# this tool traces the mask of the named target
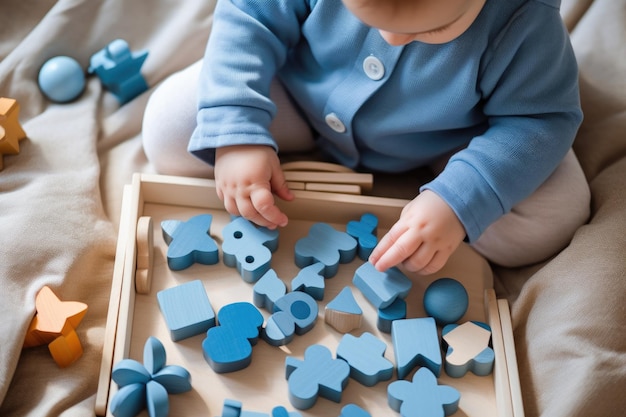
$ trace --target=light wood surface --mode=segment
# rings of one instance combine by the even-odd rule
[[[253,292],[251,284],[243,281],[236,270],[223,264],[222,260],[216,265],[194,265],[184,271],[169,271],[166,261],[167,247],[155,229],[153,281],[148,294],[136,294],[134,279],[136,268],[135,226],[140,216],[151,216],[156,229],[164,219],[184,219],[207,212],[215,217],[210,233],[217,242],[221,243],[221,230],[230,220],[215,192],[214,181],[138,174],[125,191],[120,235],[112,293],[118,300],[111,299],[111,306],[118,314],[110,314],[107,329],[107,336],[97,401],[97,415],[104,415],[107,403],[118,389],[110,380],[110,366],[124,358],[142,360],[143,345],[150,335],[159,338],[166,347],[168,363],[183,366],[191,372],[193,390],[188,393],[170,397],[170,414],[185,416],[219,416],[226,398],[243,401],[246,410],[268,413],[278,405],[294,410],[288,399],[287,381],[285,377],[285,360],[289,355],[302,360],[306,348],[313,344],[322,344],[335,353],[342,335],[324,322],[321,316],[312,330],[280,348],[272,346],[261,340],[254,347],[250,366],[240,371],[224,374],[216,374],[203,358],[201,345],[205,335],[200,335],[172,343],[167,327],[158,307],[156,293],[160,290],[197,279],[202,279],[212,306],[216,312],[225,305],[243,301],[252,302]],[[379,218],[378,235],[382,235],[394,222],[407,201],[394,199],[301,191],[296,191],[296,200],[281,205],[290,217],[289,225],[280,231],[278,250],[274,253],[271,266],[288,286],[300,269],[294,264],[294,247],[297,240],[305,236],[314,222],[325,222],[344,232],[348,221],[357,220],[366,212],[373,213]],[[448,276],[459,280],[468,290],[470,306],[461,323],[468,320],[486,321],[495,306],[489,303],[485,313],[485,290],[493,288],[492,273],[487,262],[467,245],[462,245],[439,274],[423,277],[407,274],[414,284],[407,298],[407,317],[424,317],[422,295],[427,286],[436,279]],[[387,406],[387,386],[397,378],[394,371],[393,379],[368,387],[350,379],[339,404],[320,397],[312,408],[301,412],[303,416],[338,416],[345,404],[354,403],[367,410],[373,416],[392,416],[397,414]],[[497,416],[495,375],[480,377],[470,374],[456,380],[443,374],[439,379],[439,384],[450,385],[462,392],[457,416],[482,417]],[[380,332],[376,327],[377,315],[375,309],[354,286],[354,298],[363,310],[363,322],[360,328],[352,332],[356,336],[369,331],[387,344],[386,358],[394,362],[391,335]],[[326,281],[324,300],[318,302],[322,316],[326,304],[346,286],[350,286],[355,270],[364,262],[357,258],[350,263],[340,265],[338,275]],[[489,323],[499,327],[500,315],[496,314]],[[510,383],[505,379],[500,381],[510,394]],[[504,339],[495,347],[503,355]],[[270,314],[263,310],[266,320]]]

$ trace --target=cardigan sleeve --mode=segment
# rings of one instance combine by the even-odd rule
[[[472,139],[468,146],[451,157],[445,169],[431,182],[421,187],[436,192],[451,206],[464,226],[470,243],[475,241],[490,224],[511,210],[513,206],[533,193],[553,172],[572,145],[582,118],[579,98],[577,65],[567,32],[562,22],[558,8],[530,0],[491,41],[491,46],[483,58],[479,86],[483,102],[483,110],[488,119],[488,127],[484,133]]]
[[[277,109],[269,97],[270,84],[277,71],[285,62],[288,49],[297,43],[300,38],[300,25],[309,9],[305,0],[276,1],[219,0],[214,13],[214,25],[206,49],[199,81],[197,126],[189,142],[188,151],[210,164],[214,164],[216,148],[230,145],[257,144],[277,147],[268,130]]]

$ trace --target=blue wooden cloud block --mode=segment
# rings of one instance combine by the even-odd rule
[[[416,318],[397,320],[392,323],[392,332],[391,332],[397,370],[398,378],[402,379],[408,375],[412,369],[419,365],[427,368],[438,377],[441,373],[442,359],[438,333],[434,318],[426,317],[428,318]]]
[[[295,408],[303,410],[311,408],[316,402],[318,395],[335,402],[340,402],[342,394],[349,380],[350,368],[346,362],[340,359],[334,359],[329,349],[322,345],[315,344],[308,347],[305,352],[303,361],[290,356],[286,357],[286,376],[288,380],[289,400]]]
[[[171,340],[178,341],[200,334],[207,332],[209,328],[216,325],[215,314],[207,295],[204,286],[200,280],[195,280],[180,285],[162,290],[157,293],[157,298],[160,309],[170,332]]]
[[[382,272],[378,271],[370,262],[366,262],[355,271],[353,280],[354,285],[359,289],[372,305],[378,309],[382,309],[387,307],[393,303],[397,298],[405,298],[409,292],[412,286],[412,281],[398,269],[394,267]]]
[[[204,358],[215,372],[222,373],[233,372],[245,368],[252,362],[252,346],[256,344],[264,319],[262,315],[256,307],[250,303],[244,302],[239,302],[222,306],[217,315],[217,320],[219,325],[208,330],[207,336],[202,343]]]
[[[222,230],[223,241],[222,246],[224,264],[228,266],[237,268],[241,276],[246,282],[253,283],[262,277],[270,268],[272,253],[277,250],[279,233],[278,230],[271,230],[264,227],[257,227],[253,223],[242,217],[235,217]]]
[[[164,347],[158,339],[150,336],[144,346],[144,357],[143,364],[131,359],[125,359],[119,362],[113,367],[112,378],[119,388],[111,400],[110,411],[116,417],[134,417],[139,413],[146,408],[150,417],[166,417],[169,412],[169,394],[177,394],[186,392],[191,390],[191,375],[185,368],[175,365],[166,365],[166,356]]]
[[[431,371],[426,368],[420,368],[413,376],[412,382],[401,380],[392,382],[388,387],[388,404],[394,410],[400,413],[402,417],[424,416],[425,417],[438,417],[449,416],[457,411],[460,399],[460,395],[459,391],[452,387],[443,385],[438,385],[436,377]]]
[[[161,227],[164,240],[168,244],[167,257],[168,266],[172,270],[180,270],[185,269],[196,263],[210,265],[218,263],[219,259],[219,253],[217,245],[214,240],[209,234],[210,228],[212,221],[212,216],[208,214],[201,214],[193,217],[186,221],[174,220],[165,220],[161,222]]]
[[[325,223],[316,223],[310,228],[308,236],[300,239],[296,242],[295,249],[295,262],[298,267],[303,268],[320,261],[325,267],[323,273],[325,278],[331,278],[337,274],[340,263],[347,263],[353,260],[356,255],[357,247],[357,241],[345,232],[338,231],[331,226]]]
[[[350,334],[345,334],[341,340],[337,350],[337,357],[345,360],[350,365],[350,376],[362,384],[369,387],[373,386],[380,381],[391,379],[393,372],[393,363],[384,357],[387,346],[385,342],[377,338],[369,332],[365,332],[360,337],[356,337]]]

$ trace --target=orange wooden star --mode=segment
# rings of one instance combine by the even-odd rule
[[[3,154],[15,154],[19,153],[19,141],[25,138],[26,135],[20,124],[18,119],[20,107],[18,102],[16,100],[8,98],[0,97],[0,171],[3,167]]]
[[[37,312],[30,324],[24,343],[25,348],[47,344],[52,355],[59,366],[64,367],[72,363],[82,355],[82,347],[75,330],[87,312],[87,305],[83,303],[74,301],[61,301],[48,286],[44,286],[36,296],[35,304]]]

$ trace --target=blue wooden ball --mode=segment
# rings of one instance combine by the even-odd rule
[[[46,97],[54,102],[63,103],[69,102],[77,98],[83,91],[85,87],[85,72],[79,63],[73,58],[66,56],[58,56],[50,59],[44,63],[39,72],[38,79],[38,83],[41,90]]]
[[[442,326],[454,323],[461,319],[468,309],[469,301],[468,294],[464,286],[456,280],[451,278],[440,278],[429,285],[425,291],[423,299],[424,309],[427,315],[434,318],[437,323]]]

